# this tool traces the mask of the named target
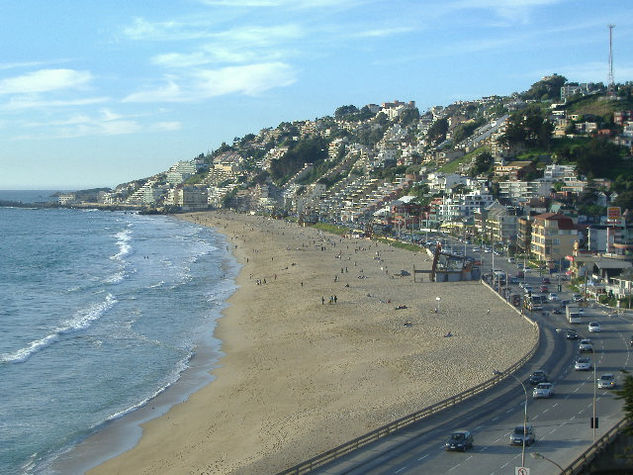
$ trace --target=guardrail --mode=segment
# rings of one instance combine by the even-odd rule
[[[305,474],[382,438],[396,431],[406,427],[434,414],[460,403],[469,398],[491,388],[515,372],[534,356],[538,347],[540,339],[540,332],[537,323],[519,312],[509,303],[510,307],[530,322],[536,330],[537,338],[535,343],[526,355],[502,373],[470,389],[385,425],[354,439],[318,455],[310,459],[281,472],[277,475]],[[491,287],[484,283],[489,289]]]
[[[603,450],[616,438],[620,431],[628,425],[627,419],[623,419],[619,422],[593,444],[575,460],[561,473],[567,475],[574,475],[578,474],[585,469],[602,450]]]

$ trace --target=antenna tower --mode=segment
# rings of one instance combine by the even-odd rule
[[[613,51],[612,36],[613,30],[616,26],[613,24],[608,24],[609,32],[609,64],[608,87],[608,93],[613,95],[614,89],[614,85],[613,62]]]

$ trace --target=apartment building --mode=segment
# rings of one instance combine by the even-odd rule
[[[534,217],[531,233],[531,251],[534,257],[541,261],[547,263],[550,267],[556,262],[572,254],[574,248],[574,244],[578,239],[577,229],[571,218],[561,214],[551,213],[544,213]]]

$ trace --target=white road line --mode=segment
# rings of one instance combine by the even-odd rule
[[[558,405],[558,403],[555,403],[555,405],[554,403],[552,407],[557,407]]]
[[[475,427],[472,432],[475,432],[479,430],[484,426],[481,425],[476,427]]]
[[[509,409],[507,409],[506,412],[505,410],[506,414],[508,414],[514,411],[514,410],[515,409],[511,408]]]
[[[536,420],[539,416],[540,415],[535,415],[537,416],[532,417],[532,420]]]
[[[551,434],[555,432],[555,431],[559,428],[555,427],[549,432]]]
[[[425,455],[417,459],[417,461],[420,461],[429,456],[428,455],[428,454]]]
[[[504,464],[499,468],[503,469],[508,466],[510,462],[508,462]]]
[[[573,392],[576,393],[574,392],[579,392],[577,391],[581,388],[580,387],[576,387]]]
[[[542,411],[544,415],[545,414],[548,412],[549,412],[549,410],[551,409],[547,408]]]
[[[499,420],[499,416],[495,416],[497,417],[492,418],[492,422],[497,422],[495,421]]]
[[[394,473],[396,473],[396,474],[406,469],[408,467],[406,466],[403,467],[395,471]]]
[[[571,421],[575,420],[576,416],[575,415],[571,417],[570,416],[570,421]]]
[[[472,455],[469,456],[464,460],[467,461],[471,458],[472,458]]]
[[[461,464],[458,464],[454,466],[449,469],[448,468],[448,472],[449,472],[461,466]]]

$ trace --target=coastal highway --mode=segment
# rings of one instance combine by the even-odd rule
[[[509,445],[509,436],[514,427],[523,423],[525,396],[519,383],[514,377],[509,377],[493,389],[362,448],[313,472],[325,474],[348,474],[479,473],[514,473],[515,467],[521,466],[521,447]],[[536,443],[526,448],[524,464],[534,473],[553,474],[561,472],[555,464],[566,467],[592,444],[595,434],[590,424],[593,411],[594,371],[577,371],[572,367],[578,355],[578,340],[567,340],[562,329],[569,328],[564,315],[543,316],[540,312],[534,318],[540,323],[542,336],[536,356],[515,376],[523,381],[528,392],[528,421],[535,427]],[[573,326],[582,336],[592,338],[595,352],[592,359],[596,365],[596,376],[613,372],[620,381],[623,377],[619,370],[633,365],[633,357],[629,342],[633,327],[630,321],[595,307],[585,309],[584,323]],[[596,412],[600,424],[595,433],[597,439],[622,418],[622,403],[614,397],[612,390],[597,389]],[[556,395],[550,399],[533,400],[527,377],[534,369],[545,369],[556,388]],[[450,432],[457,429],[468,429],[474,434],[474,447],[465,453],[444,451],[443,444]],[[603,330],[599,333],[588,333],[587,326],[588,321],[599,321]],[[531,457],[530,453],[539,453],[551,460]]]

